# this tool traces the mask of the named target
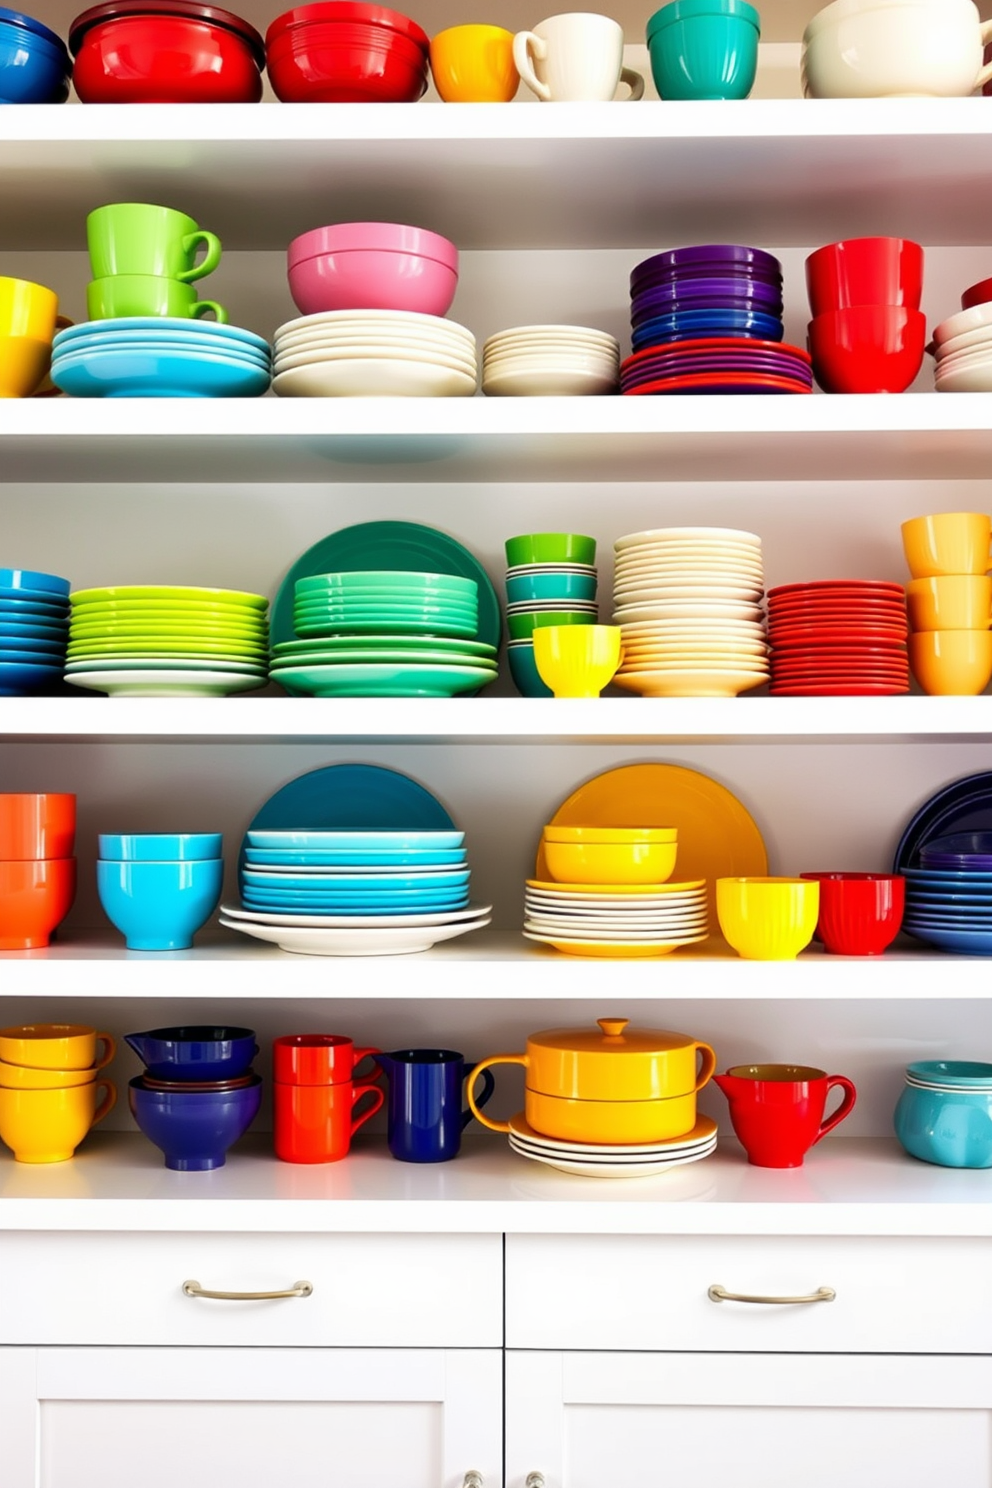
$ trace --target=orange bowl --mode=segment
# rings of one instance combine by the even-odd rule
[[[52,933],[66,916],[74,900],[76,888],[76,859],[70,858],[27,861],[0,861],[0,950],[27,950],[48,946]]]

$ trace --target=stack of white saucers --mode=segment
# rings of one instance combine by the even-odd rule
[[[562,325],[538,325],[511,328],[493,335],[484,343],[482,389],[487,396],[565,396],[611,394],[619,390],[620,346],[612,335],[590,328]]]
[[[623,662],[614,682],[646,696],[734,696],[769,680],[768,650],[761,606],[764,582],[760,537],[748,532],[719,528],[671,528],[634,533],[618,539],[615,545],[614,621],[622,630]]]
[[[982,392],[992,390],[992,303],[981,303],[970,307],[950,317],[935,328],[929,349],[935,357],[935,389],[942,392]]]
[[[472,396],[477,390],[478,374],[475,337],[465,327],[441,317],[411,312],[372,309],[332,311],[301,317],[285,324],[276,331],[273,391],[284,397],[376,396]]]
[[[698,1161],[710,1155],[717,1146],[717,1123],[709,1117],[700,1114],[692,1131],[683,1135],[652,1143],[632,1144],[604,1144],[568,1141],[543,1135],[532,1129],[522,1112],[510,1118],[509,1145],[513,1151],[526,1158],[573,1175],[602,1178],[628,1178],[654,1176],[673,1168]]]
[[[525,892],[525,938],[554,946],[565,953],[612,958],[650,957],[667,954],[678,947],[704,941],[709,935],[706,881],[638,885],[585,885],[528,879]]]

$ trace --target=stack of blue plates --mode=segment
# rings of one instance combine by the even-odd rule
[[[343,915],[382,915],[461,910],[469,904],[469,874],[462,831],[330,832],[248,831],[242,876],[242,899],[247,908],[294,914]]]
[[[15,696],[47,689],[60,682],[64,673],[69,623],[69,580],[42,572],[0,568],[0,696]]]
[[[903,869],[907,881],[904,929],[917,938],[946,950],[969,954],[992,955],[992,832],[973,832],[932,839],[921,849],[921,867]]]
[[[256,397],[268,391],[271,378],[271,352],[268,343],[250,331],[220,323],[168,317],[125,317],[79,324],[58,333],[53,342],[51,381],[65,393],[78,397]]]

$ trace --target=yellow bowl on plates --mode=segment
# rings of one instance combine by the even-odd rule
[[[586,698],[597,697],[617,671],[622,655],[620,626],[586,625],[551,625],[535,629],[533,638],[535,664],[541,678],[557,697]]]
[[[670,878],[676,864],[677,846],[675,842],[558,842],[545,840],[544,853],[550,875],[555,881],[579,884],[662,884]]]
[[[759,877],[720,878],[716,882],[716,906],[720,927],[727,941],[743,959],[764,960],[792,960],[811,942],[817,923],[819,908],[819,883],[803,879]]]
[[[676,843],[678,829],[665,827],[647,827],[625,828],[621,827],[563,826],[548,824],[543,829],[543,841],[554,843]]]
[[[927,631],[911,634],[908,639],[910,665],[915,677],[927,694],[936,695],[974,696],[984,692],[992,676],[992,631],[963,629]]]

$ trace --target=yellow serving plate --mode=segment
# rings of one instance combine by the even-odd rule
[[[670,942],[609,942],[580,940],[534,933],[524,930],[524,938],[546,944],[565,954],[598,959],[638,959],[655,958],[669,954],[685,945],[701,943],[709,938],[708,934],[695,935]]]

